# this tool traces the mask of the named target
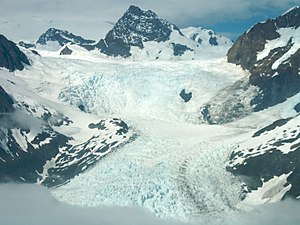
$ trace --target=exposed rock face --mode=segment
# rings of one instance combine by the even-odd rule
[[[6,36],[0,35],[0,67],[4,67],[10,71],[21,70],[25,69],[23,64],[30,65],[29,61],[24,53],[20,51],[20,50],[16,45],[14,42],[7,40]]]
[[[131,47],[135,46],[141,49],[144,47],[144,42],[154,41],[159,42],[164,42],[169,40],[171,33],[175,30],[182,34],[178,28],[174,25],[163,19],[158,17],[155,13],[149,10],[145,12],[136,6],[130,6],[123,16],[118,20],[113,29],[109,31],[105,38],[100,40],[96,47],[100,49],[104,53],[110,56],[117,56],[128,57],[132,54],[130,52]]]
[[[299,181],[300,175],[300,145],[299,141],[300,135],[300,118],[298,116],[294,118],[283,119],[276,121],[272,124],[256,132],[251,139],[244,143],[232,153],[227,170],[240,177],[245,183],[247,187],[246,195],[243,197],[247,197],[247,193],[252,192],[261,192],[261,197],[266,199],[259,199],[262,203],[276,197],[283,198],[288,196],[290,197],[297,198],[300,194],[300,185]],[[252,194],[248,194],[250,199]]]
[[[40,36],[37,42],[37,44],[46,45],[48,41],[56,42],[61,46],[63,46],[68,43],[76,44],[82,46],[90,45],[95,43],[95,41],[93,40],[84,39],[83,37],[75,35],[67,31],[54,28],[49,28],[47,31]]]
[[[299,28],[300,24],[300,7],[295,7],[277,18],[268,20],[257,24],[248,31],[242,35],[228,52],[228,62],[240,65],[251,72],[249,80],[251,85],[254,85],[260,88],[261,92],[252,102],[255,112],[277,104],[298,93],[300,90],[299,82],[300,52]]]
[[[11,97],[6,93],[4,89],[0,86],[0,113],[7,113],[12,112],[14,111],[13,104],[14,103]]]
[[[194,50],[190,48],[185,45],[172,43],[173,48],[173,52],[174,56],[179,56],[183,55],[186,51],[192,51]]]

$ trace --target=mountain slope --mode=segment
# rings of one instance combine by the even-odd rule
[[[232,153],[227,170],[240,177],[245,182],[246,190],[244,198],[246,198],[245,202],[252,204],[262,204],[268,202],[280,201],[283,198],[289,197],[298,198],[300,195],[299,174],[300,164],[299,158],[300,154],[299,140],[300,134],[299,124],[300,124],[299,116],[294,118],[282,119],[276,121],[253,134],[252,138],[242,144]]]
[[[1,100],[0,107],[1,111],[0,124],[0,182],[11,181],[35,183],[39,183],[49,187],[61,185],[67,182],[75,176],[89,168],[115,148],[128,141],[131,136],[131,132],[124,122],[115,118],[110,119],[106,118],[104,119],[87,114],[75,109],[68,108],[40,97],[24,87],[24,81],[7,72],[0,72],[0,82],[1,86],[5,87],[5,91],[1,88]],[[5,92],[7,91],[14,99],[14,100]]]
[[[300,7],[294,7],[282,15],[274,19],[269,19],[264,22],[258,23],[242,35],[230,49],[227,54],[228,62],[239,65],[244,69],[249,71],[249,76],[229,87],[225,89],[209,102],[203,106],[201,113],[204,121],[211,123],[227,123],[243,117],[253,112],[262,110],[276,105],[297,94],[300,90],[299,82],[300,82],[299,72],[300,62],[300,30],[299,26],[300,16]],[[226,112],[238,112],[233,114]]]
[[[264,22],[258,23],[241,36],[228,52],[228,62],[240,65],[245,69],[249,70],[251,74],[249,78],[250,85],[254,85],[260,88],[260,93],[251,103],[256,111],[275,105],[294,95],[300,91],[300,86],[296,84],[300,82],[299,74],[300,60],[300,7],[295,7],[275,19],[269,19]]]
[[[11,41],[8,40],[5,36],[0,34],[0,67],[4,67],[10,71],[19,70],[23,70],[24,68],[24,64],[29,65],[29,61],[24,53],[20,51],[20,50],[16,45],[16,44]]]

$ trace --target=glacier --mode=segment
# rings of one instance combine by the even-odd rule
[[[159,217],[187,221],[204,221],[222,224],[222,220],[233,213],[244,210],[244,206],[240,204],[241,182],[225,169],[231,152],[241,143],[251,137],[251,133],[261,126],[273,120],[278,111],[270,110],[268,119],[261,112],[240,121],[225,125],[204,125],[199,118],[201,106],[221,90],[248,75],[241,67],[226,63],[226,58],[209,58],[201,60],[171,61],[139,61],[107,58],[98,53],[88,53],[82,48],[73,46],[74,54],[67,56],[59,55],[59,52],[40,51],[41,57],[35,55],[27,50],[27,54],[33,59],[33,66],[15,74],[18,78],[23,80],[26,87],[41,96],[58,104],[84,110],[88,113],[106,118],[118,117],[125,121],[133,132],[133,138],[101,160],[94,166],[74,178],[67,184],[51,190],[52,195],[64,202],[85,207],[108,206],[140,206],[146,208]],[[183,89],[193,94],[190,102],[185,102],[179,95]]]

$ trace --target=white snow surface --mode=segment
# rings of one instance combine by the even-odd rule
[[[135,133],[136,138],[110,154],[90,169],[76,177],[64,186],[52,190],[53,195],[62,201],[83,206],[107,205],[112,206],[144,206],[160,217],[179,219],[185,221],[206,217],[209,221],[222,221],[222,216],[234,211],[239,201],[240,184],[225,168],[230,154],[237,145],[250,137],[254,130],[265,125],[276,116],[273,111],[268,112],[269,117],[259,113],[252,118],[250,127],[248,119],[225,126],[211,126],[198,124],[199,108],[220,90],[247,75],[240,67],[226,63],[224,58],[180,61],[138,61],[100,57],[98,53],[90,53],[78,48],[76,54],[69,56],[59,56],[59,52],[41,51],[42,58],[28,52],[34,65],[21,72],[15,72],[16,76],[24,81],[23,86],[55,104],[64,104],[63,108],[85,106],[86,110],[95,116],[114,117],[123,119]],[[179,95],[182,88],[192,92],[192,99],[186,104]],[[83,134],[75,130],[68,130],[79,136]],[[86,124],[84,115],[80,121]]]
[[[173,30],[168,41],[162,42],[150,41],[146,42],[146,41],[143,42],[144,48],[140,49],[139,47],[131,47],[130,53],[132,54],[129,58],[134,61],[157,60],[174,60],[176,61],[200,59],[204,60],[208,58],[219,58],[225,56],[228,50],[233,44],[230,39],[216,35],[212,30],[202,30],[201,29],[202,33],[197,33],[199,37],[203,38],[203,43],[200,43],[192,39],[189,35],[193,35],[189,32],[201,32],[198,29],[190,31],[191,28],[188,28],[180,30],[187,36],[181,36],[177,30]],[[182,55],[175,56],[173,52],[173,44],[179,44],[187,47],[190,49],[185,51]],[[213,46],[209,44],[209,39],[210,35],[207,33],[210,31],[212,32],[212,37],[218,37],[217,41],[221,44],[218,46]]]

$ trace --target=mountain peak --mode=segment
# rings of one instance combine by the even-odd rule
[[[139,14],[143,12],[143,10],[137,6],[135,5],[130,5],[130,6],[126,12],[127,13]]]
[[[129,14],[137,16],[156,17],[158,17],[156,13],[150,10],[143,10],[137,6],[135,5],[131,5],[125,13],[124,15],[128,15]]]
[[[61,30],[56,28],[51,27],[53,28],[50,28],[44,33],[40,36],[37,42],[37,44],[43,45],[47,45],[48,41],[57,42],[60,47],[63,46],[68,43],[77,44],[82,46],[87,45],[93,44],[96,41],[85,39],[83,37],[75,35],[65,30]]]
[[[292,27],[296,29],[300,26],[300,7],[298,6],[296,6],[290,9],[279,17],[274,20],[275,23],[278,27],[283,28],[288,27]]]
[[[300,12],[300,6],[295,6],[291,8],[281,15],[283,16],[291,14],[298,13]]]
[[[144,42],[154,41],[157,42],[164,42],[170,39],[170,36],[173,31],[177,31],[182,37],[183,35],[177,26],[157,16],[153,11],[149,10],[145,11],[136,6],[132,5],[129,8],[117,22],[113,28],[113,29],[109,31],[104,40],[100,40],[96,47],[97,47],[104,53],[110,56],[117,56],[128,57],[131,55],[130,51],[132,47],[144,48]]]

